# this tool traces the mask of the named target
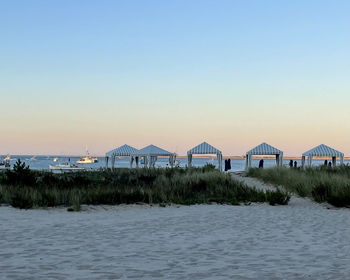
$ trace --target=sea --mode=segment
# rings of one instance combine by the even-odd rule
[[[49,165],[55,165],[59,163],[64,163],[69,162],[85,168],[88,170],[96,170],[106,167],[105,157],[99,157],[97,163],[89,164],[76,164],[80,157],[70,156],[56,156],[48,155],[50,156],[18,155],[12,155],[10,163],[12,168],[17,159],[19,159],[34,170],[49,170]],[[212,164],[218,167],[218,162],[216,158],[206,158],[202,157],[196,158],[192,158],[192,165],[196,167],[200,167],[208,164]],[[245,159],[239,158],[231,158],[231,171],[243,171],[245,168]],[[115,168],[128,168],[130,165],[128,156],[115,159]],[[155,167],[166,167],[168,162],[168,158],[158,158]],[[264,158],[264,167],[271,167],[275,165],[276,161],[270,158]],[[180,167],[187,167],[187,158],[181,158],[183,157],[177,159]],[[324,159],[315,159],[313,162],[313,166],[321,165],[324,164]],[[252,159],[252,167],[258,167],[260,159]],[[283,159],[283,165],[288,166],[290,159]],[[301,166],[301,159],[292,159],[297,162],[297,166]],[[344,160],[344,164],[350,164],[350,160]],[[0,160],[4,160],[5,155],[0,156]],[[111,167],[111,163],[109,160],[109,167]],[[225,158],[222,165],[224,167],[224,162]],[[140,164],[141,168],[144,165]],[[54,159],[58,159],[55,162]]]

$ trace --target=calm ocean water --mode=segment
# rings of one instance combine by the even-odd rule
[[[18,158],[22,161],[29,165],[31,169],[42,170],[48,170],[50,164],[55,165],[59,163],[63,163],[69,161],[75,164],[79,157],[63,157],[57,156],[58,162],[54,162],[53,160],[56,156],[37,156],[33,157],[32,155],[22,156],[24,155],[19,156],[13,155],[11,158],[11,168],[15,162]],[[217,166],[218,164],[217,160],[212,158],[193,158],[192,165],[198,167],[203,166],[208,163],[213,164]],[[240,171],[244,170],[245,166],[245,159],[231,159],[231,171]],[[93,164],[79,164],[79,166],[85,167],[91,169],[97,169],[105,167],[105,161],[104,157],[100,157],[98,162]],[[129,162],[128,158],[118,158],[115,163],[115,167],[129,167]],[[159,158],[156,163],[156,166],[161,167],[165,167],[169,160],[165,158]],[[270,167],[275,165],[275,160],[271,159],[264,159],[264,167]],[[187,164],[187,158],[179,158],[178,160],[180,163],[180,167],[185,167]],[[324,160],[313,160],[313,165],[320,165],[324,163]],[[253,167],[258,167],[259,159],[253,159],[252,164]],[[285,159],[282,163],[288,167],[289,159]],[[299,167],[301,164],[301,159],[296,159]],[[350,160],[345,160],[344,163],[349,165]],[[5,156],[0,156],[0,159],[4,159]],[[110,167],[110,161],[109,164]],[[223,165],[224,168],[224,162]]]

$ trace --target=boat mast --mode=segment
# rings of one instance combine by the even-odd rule
[[[89,154],[87,144],[86,145],[86,157],[89,157]]]

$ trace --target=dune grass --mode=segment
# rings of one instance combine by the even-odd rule
[[[264,169],[252,168],[248,171],[247,176],[255,177],[261,179],[265,182],[282,186],[287,190],[298,194],[303,197],[308,197],[312,198],[317,202],[327,202],[338,207],[350,207],[350,166],[346,165],[333,168],[330,168],[322,166],[303,169],[287,168],[268,168]]]
[[[79,211],[81,204],[107,204],[111,205],[137,203],[159,204],[164,205],[171,203],[187,205],[212,202],[236,205],[242,202],[270,202],[270,204],[286,204],[289,200],[288,195],[280,191],[267,193],[249,188],[240,182],[233,180],[231,176],[217,171],[211,166],[200,168],[149,169],[145,168],[135,169],[127,169],[103,170],[87,172],[56,174],[50,172],[29,170],[23,163],[17,163],[12,171],[8,171],[0,175],[0,203],[6,203],[18,208],[28,209],[37,207],[70,206],[71,211]]]

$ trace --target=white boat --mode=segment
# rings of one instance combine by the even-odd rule
[[[5,159],[0,161],[0,170],[10,169],[10,161],[9,154]]]
[[[56,157],[52,160],[55,162],[59,161],[58,160],[58,158]]]
[[[96,157],[92,157],[90,156],[87,148],[86,149],[86,156],[81,158],[77,161],[77,163],[82,164],[89,164],[96,163],[98,162],[98,158]]]
[[[55,165],[49,165],[49,169],[51,170],[68,171],[80,171],[85,170],[85,168],[77,166],[78,165],[70,164],[68,161],[67,163],[63,163]]]
[[[25,160],[32,161],[36,161],[37,160],[35,155],[30,158]]]

